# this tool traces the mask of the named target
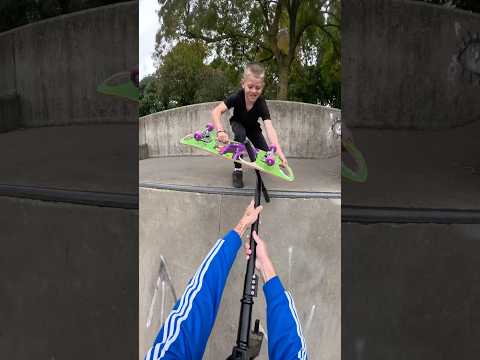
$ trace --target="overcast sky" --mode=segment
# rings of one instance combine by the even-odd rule
[[[160,26],[157,12],[159,9],[159,5],[157,0],[140,0],[139,7],[139,71],[140,79],[154,72],[154,65],[152,57],[155,47],[155,35]]]

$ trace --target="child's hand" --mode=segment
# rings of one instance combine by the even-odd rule
[[[279,153],[278,155],[280,159],[282,162],[281,166],[286,167],[288,164],[288,162],[284,154],[283,153]]]
[[[218,133],[217,138],[220,142],[224,143],[228,143],[229,141],[229,137],[227,133],[223,131]]]

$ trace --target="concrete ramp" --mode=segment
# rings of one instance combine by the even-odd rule
[[[153,158],[140,161],[139,172],[140,183],[139,306],[140,359],[142,359],[174,303],[174,295],[181,296],[190,278],[216,240],[234,226],[253,197],[255,185],[255,173],[249,169],[244,170],[245,189],[231,188],[232,163],[215,157],[205,156],[177,156]],[[289,163],[295,171],[296,181],[289,183],[264,174],[263,180],[272,198],[268,205],[262,200],[265,209],[261,217],[260,234],[268,243],[270,255],[285,286],[292,292],[307,343],[310,359],[340,359],[340,281],[340,158],[334,157],[329,159],[291,159]],[[236,338],[246,262],[243,253],[239,252],[226,286],[214,329],[207,347],[204,359],[225,359],[231,352]],[[266,328],[264,292],[260,289],[255,301],[253,319],[260,319],[264,332]],[[268,359],[268,339],[263,344],[260,359]]]

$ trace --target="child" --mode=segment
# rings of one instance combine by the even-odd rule
[[[265,70],[261,65],[253,63],[246,65],[241,83],[242,88],[236,93],[230,96],[223,102],[216,106],[212,113],[213,122],[218,135],[218,140],[225,143],[229,141],[228,135],[225,131],[220,120],[222,114],[233,106],[234,110],[233,115],[230,119],[230,123],[234,136],[234,140],[238,142],[244,143],[247,137],[252,142],[255,147],[263,150],[268,151],[268,146],[258,122],[258,118],[262,118],[270,144],[276,146],[276,152],[282,162],[282,166],[287,166],[287,160],[279,144],[277,134],[273,126],[265,99],[261,94],[264,87],[264,82]],[[240,163],[235,162],[232,177],[234,187],[239,188],[243,188],[242,168]]]

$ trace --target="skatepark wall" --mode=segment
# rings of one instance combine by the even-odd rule
[[[346,359],[467,359],[477,357],[480,349],[477,339],[479,324],[471,321],[478,315],[479,287],[475,285],[480,275],[478,264],[480,248],[480,224],[393,224],[389,223],[369,224],[348,223],[342,222],[342,299],[342,350],[342,356]]]
[[[46,359],[133,359],[136,355],[136,336],[139,330],[136,326],[136,295],[138,246],[134,240],[138,235],[138,210],[91,206],[51,201],[44,201],[0,196],[0,212],[10,216],[0,216],[1,239],[8,248],[6,255],[0,257],[0,268],[3,276],[0,284],[2,317],[2,324],[8,331],[8,336],[2,336],[1,359],[31,359],[36,357]]]
[[[340,139],[334,131],[334,123],[341,120],[341,111],[338,109],[303,103],[273,100],[267,101],[272,119],[284,152],[289,157],[312,158],[328,158],[338,155],[340,150]],[[186,135],[204,128],[211,120],[211,112],[218,102],[212,102],[192,105],[168,110],[145,116],[139,119],[139,141],[141,158],[184,155],[204,155],[201,151],[180,144],[179,140]],[[232,112],[230,111],[221,117],[227,131],[231,132],[228,122]]]
[[[20,127],[20,122],[19,99],[17,94],[12,94],[4,95],[0,96],[0,133],[14,129]]]
[[[480,15],[464,11],[404,0],[380,0],[366,1],[344,0],[342,16],[342,99],[345,124],[354,127],[432,129],[458,126],[480,119],[480,103],[477,98],[480,88],[480,63],[476,62],[480,29]],[[464,48],[468,50],[460,55]]]
[[[17,28],[0,34],[0,99],[7,94],[16,94],[19,100],[21,120],[11,118],[12,112],[8,113],[7,121],[18,123],[23,127],[32,127],[92,123],[114,123],[131,121],[136,118],[137,104],[97,93],[97,86],[113,74],[131,70],[138,62],[138,5],[135,0],[123,3],[92,9],[54,18]],[[2,111],[1,123],[7,114]],[[4,101],[0,100],[2,109]],[[125,46],[126,42],[132,47]]]
[[[182,295],[186,285],[205,255],[217,240],[231,228],[250,201],[251,197],[161,190],[140,188],[139,247],[139,360],[143,360],[153,340],[174,303],[174,298]],[[340,199],[303,198],[299,199],[275,198],[269,203],[264,203],[260,233],[269,244],[268,250],[283,284],[292,294],[311,360],[340,360],[341,312]],[[203,359],[226,359],[235,344],[246,263],[240,250],[228,278],[215,324]],[[261,284],[253,307],[252,320],[260,319],[262,330],[266,334],[265,302]],[[267,360],[268,339],[265,339],[258,360]]]

